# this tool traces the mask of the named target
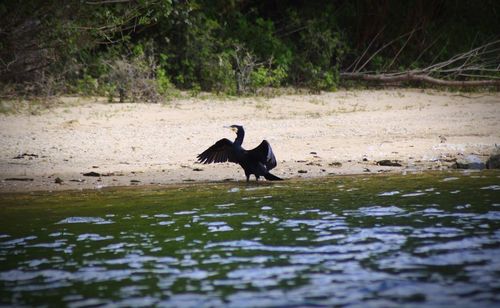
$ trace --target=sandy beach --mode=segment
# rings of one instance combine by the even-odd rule
[[[243,171],[238,165],[229,163],[206,165],[196,164],[196,156],[221,138],[235,139],[234,133],[222,126],[236,124],[245,126],[246,134],[243,146],[249,150],[265,139],[271,143],[279,164],[272,173],[283,178],[313,177],[390,172],[409,172],[452,168],[458,162],[469,159],[485,161],[500,142],[500,93],[470,93],[464,94],[415,89],[411,90],[392,89],[388,90],[371,90],[341,91],[316,95],[288,95],[271,98],[257,97],[222,99],[213,97],[180,99],[163,104],[129,103],[106,103],[104,99],[64,98],[55,106],[35,113],[26,111],[0,115],[0,192],[69,190],[74,189],[97,189],[114,186],[179,184],[188,182],[245,181]],[[381,166],[376,163],[381,160],[396,162],[402,166]]]

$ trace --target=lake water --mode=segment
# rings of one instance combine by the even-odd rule
[[[104,305],[116,306],[221,307],[303,306],[396,307],[404,306],[447,307],[500,307],[500,171],[466,173],[440,173],[408,175],[337,177],[315,180],[268,183],[225,183],[201,184],[162,188],[157,187],[76,192],[17,194],[0,194],[0,305],[59,306],[81,307]]]

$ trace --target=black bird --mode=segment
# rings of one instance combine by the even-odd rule
[[[213,163],[231,162],[239,164],[243,168],[248,182],[251,174],[255,175],[257,182],[262,175],[265,179],[273,181],[282,179],[268,172],[277,165],[276,159],[268,141],[263,140],[259,146],[251,150],[245,150],[242,146],[245,132],[242,126],[236,125],[231,125],[229,128],[235,132],[237,136],[234,142],[231,141],[225,138],[218,141],[202,153],[197,156],[198,162],[206,164]]]

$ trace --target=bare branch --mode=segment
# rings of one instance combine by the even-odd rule
[[[399,50],[392,60],[390,64],[386,67],[386,70],[390,69],[396,60],[407,45],[408,43],[411,39],[416,30],[416,28],[414,28],[403,45]]]
[[[437,35],[435,39],[425,48],[424,48],[418,56],[413,62],[414,63],[410,64],[410,67],[417,63],[420,59],[425,53],[428,50],[437,42],[439,41],[442,35],[442,33],[438,35]]]
[[[448,80],[434,78],[430,76],[422,74],[416,74],[408,72],[404,75],[394,76],[390,76],[383,74],[373,75],[361,73],[341,73],[340,76],[342,78],[355,80],[376,81],[384,83],[392,83],[414,81],[424,82],[430,84],[443,86],[462,87],[487,86],[500,86],[500,80],[468,80],[464,81]]]
[[[363,58],[370,48],[375,41],[378,36],[382,33],[385,28],[385,25],[374,37],[369,44],[360,57],[349,66],[346,70],[349,71],[354,64],[353,72],[354,71],[356,71],[357,66],[359,63]]]
[[[371,71],[360,71],[377,53],[394,42],[394,40],[385,45],[374,53],[360,68],[353,72],[346,71],[340,74],[340,78],[349,79],[371,81],[382,83],[419,82],[435,85],[457,87],[496,86],[500,86],[500,56],[498,56],[500,49],[500,40],[495,40],[482,45],[465,52],[455,55],[449,59],[438,63],[433,63],[427,67],[401,72],[387,71],[380,73],[375,73]],[[412,36],[412,32],[401,49],[398,52],[388,67],[391,67]],[[455,80],[459,78],[465,80]]]
[[[376,55],[386,48],[394,43],[398,40],[404,37],[409,35],[415,31],[421,29],[421,27],[417,27],[419,28],[414,29],[411,31],[404,34],[403,34],[387,43],[380,48],[372,54],[370,58],[357,70],[354,71],[356,72],[360,72]]]

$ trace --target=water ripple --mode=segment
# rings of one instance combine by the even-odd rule
[[[57,224],[71,224],[82,223],[101,224],[109,224],[113,223],[113,221],[104,219],[100,217],[68,217],[56,223]]]
[[[21,205],[10,212],[11,204],[0,218],[0,292],[5,306],[59,306],[82,307],[88,306],[241,307],[279,306],[286,307],[412,307],[416,306],[443,307],[496,307],[499,301],[500,235],[500,215],[498,199],[498,178],[488,173],[446,178],[452,172],[429,177],[408,175],[401,177],[342,177],[314,182],[292,182],[291,187],[277,187],[260,183],[255,185],[231,184],[203,185],[178,189],[127,191],[123,195],[102,191],[95,195],[76,196],[86,206],[70,207],[53,206],[62,200],[47,197],[48,203],[33,199],[41,207]]]
[[[405,212],[406,211],[396,206],[371,206],[369,207],[360,207],[358,210],[354,211],[345,211],[345,213],[349,215],[362,216],[391,216],[401,214]]]

